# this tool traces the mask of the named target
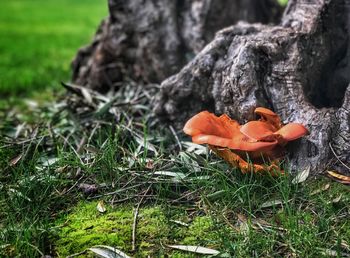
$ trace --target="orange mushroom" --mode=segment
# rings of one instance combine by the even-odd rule
[[[183,129],[185,133],[191,136],[194,143],[201,144],[208,144],[211,149],[230,164],[241,169],[243,173],[251,171],[258,172],[268,171],[274,174],[273,170],[278,169],[277,163],[284,153],[284,147],[288,142],[300,138],[309,132],[302,124],[292,123],[283,126],[278,115],[268,109],[261,107],[255,108],[255,113],[261,117],[258,121],[251,121],[241,126],[237,121],[231,119],[225,114],[218,117],[208,111],[204,111],[199,113],[188,120]],[[266,165],[268,161],[270,161],[270,165]]]

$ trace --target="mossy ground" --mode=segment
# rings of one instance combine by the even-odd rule
[[[61,256],[79,252],[96,245],[109,245],[136,257],[197,257],[198,255],[171,249],[166,246],[171,244],[194,245],[212,248],[220,251],[222,257],[268,257],[272,255],[276,257],[282,257],[286,254],[298,257],[327,257],[331,254],[340,257],[349,251],[350,235],[350,222],[347,217],[350,211],[347,204],[350,199],[349,189],[337,183],[331,183],[326,179],[319,178],[311,181],[288,197],[289,203],[263,209],[253,208],[250,212],[247,207],[234,205],[226,206],[220,201],[207,205],[203,203],[198,206],[172,206],[166,203],[154,204],[148,204],[140,208],[138,217],[137,232],[136,252],[131,252],[133,216],[134,205],[128,204],[112,207],[108,205],[106,213],[100,213],[96,207],[98,202],[82,202],[67,215],[61,217],[58,223],[59,227],[58,237],[55,243],[57,253]],[[241,182],[243,188],[246,185]],[[253,188],[252,192],[258,190]]]
[[[137,248],[135,253],[132,252],[132,227],[133,229],[134,208],[129,205],[123,205],[114,207],[108,206],[106,213],[100,213],[96,208],[98,202],[82,202],[76,207],[72,213],[60,219],[58,225],[60,229],[56,243],[56,250],[58,255],[62,257],[76,253],[97,245],[106,245],[114,247],[136,257],[146,257],[149,255],[152,257],[167,256],[176,257],[194,257],[190,254],[187,254],[172,250],[165,245],[170,244],[197,245],[203,245],[209,247],[218,247],[219,241],[219,233],[215,227],[212,218],[207,215],[197,215],[191,218],[186,212],[184,208],[175,208],[169,211],[170,207],[159,205],[153,206],[147,205],[139,209],[137,224],[136,244]],[[182,225],[176,222],[180,221],[188,225]]]

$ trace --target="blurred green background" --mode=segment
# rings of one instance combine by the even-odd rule
[[[104,17],[108,15],[107,6],[107,0],[7,0],[1,1],[0,12],[0,99],[4,99],[10,95],[15,96],[20,96],[27,95],[36,90],[41,90],[48,87],[53,87],[58,88],[60,81],[68,80],[70,76],[70,63],[76,53],[78,48],[89,43],[93,37],[98,25]]]
[[[287,5],[288,1],[289,0],[278,0],[279,4],[281,4],[283,6]]]
[[[52,89],[59,88],[60,81],[70,80],[70,64],[78,49],[90,42],[100,22],[108,14],[107,5],[107,0],[6,0],[1,2],[0,11],[0,102],[9,96],[16,97],[27,96],[34,92],[40,92],[44,89]],[[288,0],[278,0],[280,4],[285,5]]]

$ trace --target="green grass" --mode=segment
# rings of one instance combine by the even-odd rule
[[[52,0],[10,0],[1,2],[0,12],[0,95],[19,95],[41,90],[48,87],[57,87],[60,81],[65,81],[69,79],[70,75],[70,63],[74,56],[78,48],[90,42],[100,21],[107,15],[107,1],[97,0],[62,0],[58,1]]]

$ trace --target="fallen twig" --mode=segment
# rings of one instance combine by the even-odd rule
[[[142,197],[141,198],[141,199],[137,205],[137,207],[135,208],[133,224],[132,237],[132,251],[134,252],[136,249],[136,234],[137,220],[138,216],[139,208],[145,197],[150,189],[152,185],[151,183],[149,186]]]

